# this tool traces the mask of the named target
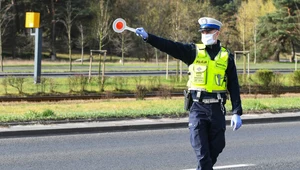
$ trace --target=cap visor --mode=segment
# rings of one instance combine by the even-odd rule
[[[217,30],[215,28],[201,28],[199,29],[200,33],[202,31],[206,31]]]

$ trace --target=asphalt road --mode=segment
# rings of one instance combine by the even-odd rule
[[[70,135],[60,136],[26,137],[20,138],[6,138],[0,139],[0,169],[3,170],[58,170],[80,170],[84,169],[91,170],[186,170],[194,169],[196,165],[195,157],[190,145],[188,131],[187,127],[180,129],[170,129],[106,133]],[[254,124],[244,125],[240,130],[233,132],[230,127],[227,127],[227,146],[219,158],[216,169],[252,170],[292,170],[299,169],[300,165],[300,122],[286,122],[284,123]],[[237,166],[239,168],[228,168]]]

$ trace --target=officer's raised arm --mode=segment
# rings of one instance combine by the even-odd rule
[[[182,61],[188,65],[192,63],[195,57],[196,53],[196,49],[195,44],[191,43],[185,43],[177,42],[160,37],[146,32],[144,28],[137,28],[136,30],[136,34],[141,37],[143,38],[143,40],[159,50],[168,54],[172,56],[177,59],[181,60]]]

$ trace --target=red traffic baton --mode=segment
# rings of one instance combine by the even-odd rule
[[[136,31],[136,29],[129,27],[126,25],[126,21],[125,20],[121,18],[117,18],[113,23],[113,30],[118,33],[121,33],[125,30],[127,30],[135,33]]]

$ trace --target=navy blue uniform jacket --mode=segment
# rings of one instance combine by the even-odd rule
[[[176,42],[159,37],[152,34],[148,34],[148,39],[144,41],[150,44],[154,47],[172,56],[177,59],[181,60],[182,61],[189,66],[190,65],[194,62],[196,55],[197,51],[196,46],[194,43],[184,43]],[[232,113],[235,114],[242,115],[242,108],[241,103],[239,86],[236,68],[233,55],[230,53],[229,57],[228,66],[226,71],[227,77],[227,88],[230,95],[230,99],[232,104]],[[206,49],[212,60],[215,58],[215,57],[219,52],[221,48],[219,40],[218,43],[213,45],[207,46]]]

